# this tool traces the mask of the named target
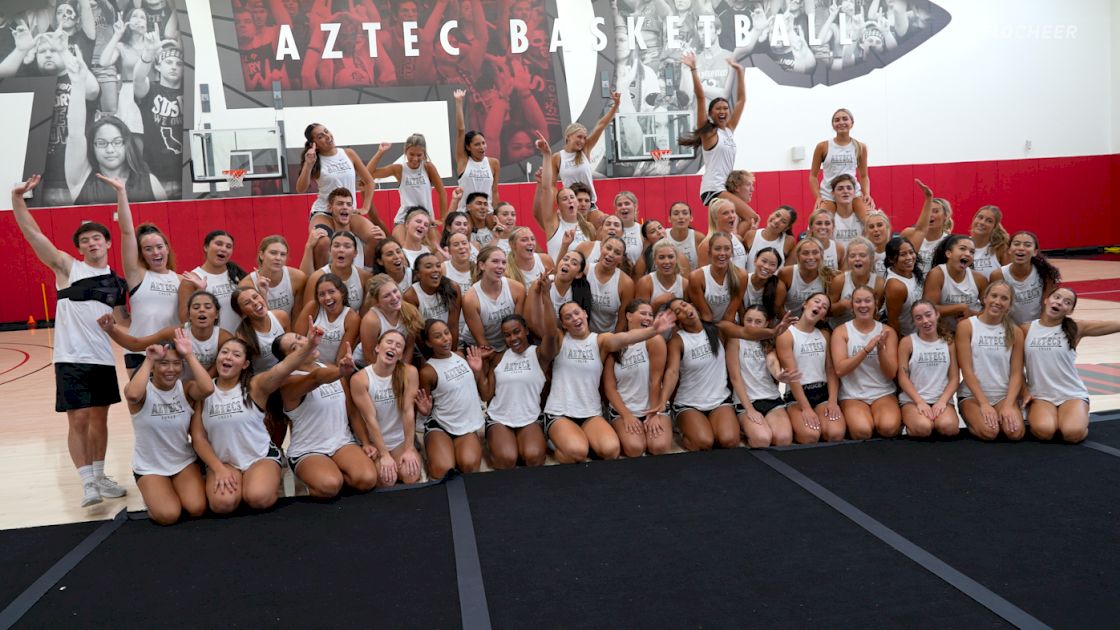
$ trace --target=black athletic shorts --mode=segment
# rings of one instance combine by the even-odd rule
[[[702,204],[706,207],[724,191],[707,191],[700,193],[700,197]]]
[[[62,412],[86,408],[108,406],[121,401],[115,366],[92,364],[54,363],[56,382],[56,400],[55,411]]]
[[[814,410],[821,404],[827,402],[828,398],[828,385],[824,382],[802,385],[803,390],[808,401]],[[798,404],[796,399],[793,395],[792,388],[785,393],[784,401],[788,405]]]
[[[780,398],[756,400],[751,401],[751,406],[761,415],[766,416],[772,410],[779,407],[785,406],[786,402]],[[737,415],[742,413],[746,410],[744,405],[737,403],[735,407]]]
[[[138,369],[142,365],[146,355],[142,353],[124,353],[124,364],[127,370],[133,371]]]

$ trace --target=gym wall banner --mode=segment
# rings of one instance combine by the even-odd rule
[[[113,202],[112,192],[93,173],[126,174],[133,201],[192,197],[185,131],[193,126],[194,54],[191,22],[204,18],[212,24],[222,78],[228,108],[272,110],[272,82],[279,82],[285,107],[445,101],[451,113],[453,90],[465,89],[467,128],[485,132],[490,153],[503,161],[502,181],[524,181],[534,162],[533,132],[538,129],[557,146],[568,123],[578,121],[591,128],[609,104],[609,91],[623,86],[617,134],[607,134],[592,156],[600,177],[696,172],[697,159],[615,161],[616,153],[642,154],[642,142],[665,133],[651,114],[693,111],[691,80],[679,62],[684,51],[695,51],[706,98],[734,94],[727,58],[761,70],[777,83],[797,87],[827,86],[858,78],[899,58],[944,28],[951,18],[943,8],[925,0],[285,0],[209,0],[208,12],[191,9],[204,0],[5,0],[0,10],[0,92],[36,93],[24,172],[44,174],[44,191],[33,203],[58,205]],[[287,155],[292,179],[301,157],[295,148]],[[254,183],[253,192],[276,192],[265,181]]]

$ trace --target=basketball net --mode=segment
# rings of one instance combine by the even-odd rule
[[[247,169],[233,169],[231,170],[223,170],[223,173],[226,177],[227,182],[230,189],[241,188],[243,185],[243,179],[247,172]]]

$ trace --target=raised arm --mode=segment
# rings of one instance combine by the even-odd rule
[[[461,89],[456,89],[453,93],[453,97],[455,102],[456,122],[455,150],[456,166],[457,170],[461,172],[465,167],[468,156],[464,143],[466,131],[464,107],[465,90]]]
[[[925,239],[932,207],[934,194],[931,188],[927,186],[919,180],[915,179],[916,185],[922,190],[924,197],[923,205],[918,217],[913,225],[903,230],[901,236],[910,242],[916,251],[920,250],[922,244]]]
[[[276,365],[263,373],[255,375],[250,382],[250,394],[253,399],[261,408],[265,407],[269,395],[280,388],[288,376],[311,357],[316,351],[324,333],[322,329],[309,322],[309,331],[307,337],[307,343],[303,344],[296,352],[291,353]]]
[[[354,373],[354,365],[349,344],[345,342],[340,349],[341,358],[337,365],[327,365],[319,366],[307,373],[289,377],[284,382],[280,389],[283,400],[285,410],[289,411],[299,405],[300,401],[308,394],[323,385],[335,381]]]
[[[554,169],[549,166],[552,158],[551,148],[541,131],[535,130],[536,139],[535,145],[542,155],[542,166],[537,173],[537,183],[534,195],[533,206],[533,216],[544,233],[546,240],[559,228],[559,221],[555,207],[556,190]]]
[[[601,333],[597,338],[601,357],[605,358],[606,354],[617,351],[629,345],[637,343],[642,343],[654,336],[671,330],[675,323],[675,317],[672,312],[667,310],[659,314],[650,327],[636,329],[620,333]]]
[[[746,98],[745,81],[745,71],[743,67],[735,61],[733,57],[729,57],[727,60],[728,65],[732,67],[732,73],[735,78],[736,84],[736,96],[731,116],[728,122],[728,126],[733,130],[737,127],[745,107]],[[694,82],[698,76],[694,74]]]
[[[11,202],[16,221],[24,237],[42,263],[52,269],[60,279],[68,276],[73,260],[70,255],[59,250],[42,232],[29,210],[23,197],[25,193],[32,191],[40,182],[40,175],[32,175],[29,179],[15,186],[12,190]]]
[[[682,64],[689,68],[692,81],[692,85],[695,99],[695,123],[698,128],[702,126],[707,119],[707,104],[699,74],[696,65],[696,58],[695,53],[690,52],[683,55],[681,60]]]
[[[98,61],[102,67],[110,67],[116,62],[120,55],[118,46],[126,30],[126,26],[123,21],[123,15],[118,11],[116,20],[113,25],[113,33],[108,41],[105,45]]]
[[[116,178],[110,178],[98,173],[93,173],[96,177],[113,188],[116,194],[118,224],[120,231],[120,245],[122,264],[128,285],[130,289],[140,284],[146,271],[140,263],[138,247],[133,219],[130,208],[125,182]]]
[[[599,140],[606,128],[617,113],[619,109],[621,96],[619,92],[615,90],[611,96],[612,104],[606,113],[599,119],[586,140],[584,146],[584,151],[588,156]]]

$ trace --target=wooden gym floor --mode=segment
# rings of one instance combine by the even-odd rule
[[[52,330],[38,330],[0,333],[0,479],[5,480],[0,486],[0,529],[6,529],[112,518],[120,509],[143,510],[144,506],[129,466],[133,437],[126,405],[113,405],[109,418],[109,446],[105,471],[129,490],[127,498],[107,501],[88,509],[79,508],[81,488],[66,449],[67,424],[64,415],[53,412],[54,388],[51,354]],[[1056,260],[1066,282],[1085,283],[1075,315],[1079,319],[1120,319],[1120,284],[1100,283],[1104,280],[1120,279],[1120,261],[1092,260]],[[1102,411],[1120,408],[1120,344],[1116,337],[1083,340],[1079,348],[1079,365],[1091,393],[1091,411]],[[289,470],[285,476],[285,493],[289,495],[301,493]],[[118,347],[118,380],[123,387],[126,377]]]

